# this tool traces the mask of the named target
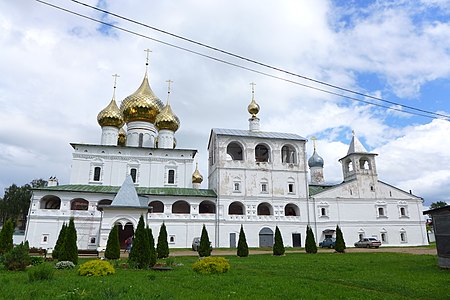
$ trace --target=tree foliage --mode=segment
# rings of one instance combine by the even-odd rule
[[[346,248],[346,247],[342,232],[339,226],[340,225],[337,225],[336,230],[336,238],[335,251],[339,253],[344,253]]]
[[[169,255],[169,249],[168,244],[166,227],[164,223],[163,223],[160,228],[157,245],[157,257],[160,258],[167,258]]]
[[[119,259],[120,257],[120,246],[118,230],[117,225],[114,225],[111,230],[109,234],[106,248],[105,253],[105,258],[110,259]]]
[[[237,256],[242,257],[247,257],[249,254],[248,245],[246,241],[246,238],[245,233],[243,227],[243,225],[241,225],[239,236],[237,252]]]
[[[313,253],[311,254],[317,253],[317,247],[313,232],[310,226],[308,224],[307,229],[306,236],[305,249],[306,253]]]
[[[135,233],[131,250],[129,256],[129,260],[136,268],[143,269],[147,269],[150,264],[150,245],[149,241],[148,234],[144,226],[144,220],[143,215],[141,215]]]
[[[150,260],[150,264],[149,262],[150,267],[152,267],[156,264],[157,256],[154,240],[153,234],[151,229],[147,224],[146,231],[148,236],[149,242]]]
[[[199,247],[198,248],[198,252],[200,257],[207,257],[211,255],[212,250],[211,245],[206,227],[204,224],[203,226],[200,241]]]
[[[30,204],[32,194],[31,189],[41,187],[46,185],[48,183],[42,179],[34,179],[30,184],[26,184],[22,186],[18,186],[14,184],[5,189],[5,191],[3,199],[0,198],[0,223],[4,223],[8,219],[12,219],[13,222],[20,221],[20,229],[25,229],[26,221]]]
[[[278,256],[284,255],[285,251],[285,248],[283,242],[281,233],[278,227],[279,226],[276,226],[275,233],[275,238],[273,249],[273,255]]]
[[[430,206],[430,207],[428,208],[433,209],[439,208],[447,206],[447,203],[443,201],[436,201],[438,202],[433,202]]]
[[[4,254],[13,249],[13,239],[14,227],[13,223],[11,219],[8,219],[4,224],[0,232],[0,255]]]
[[[59,253],[65,252],[64,251],[63,246],[64,248],[64,242],[66,235],[66,231],[67,227],[65,223],[64,222],[60,230],[56,243],[52,252],[52,258],[57,259],[59,259]]]
[[[65,230],[63,241],[63,245],[60,250],[58,254],[58,259],[61,261],[70,261],[74,263],[76,265],[78,262],[78,257],[77,238],[77,234],[74,222],[74,218],[72,217],[69,222],[69,224]]]
[[[25,270],[27,266],[31,264],[31,260],[29,254],[29,245],[27,240],[24,244],[23,241],[21,244],[17,245],[12,249],[4,255],[4,264],[6,268],[6,269],[14,271],[23,271]]]

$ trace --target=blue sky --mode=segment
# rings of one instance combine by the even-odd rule
[[[250,82],[256,82],[256,98],[261,107],[261,129],[267,131],[293,132],[308,138],[317,137],[318,152],[325,159],[325,180],[336,183],[342,181],[341,167],[338,160],[346,154],[353,129],[368,150],[377,153],[377,165],[380,179],[424,198],[426,204],[437,201],[450,201],[450,120],[424,118],[366,105],[216,62],[62,12],[32,0],[0,1],[0,66],[4,75],[0,77],[0,120],[0,190],[13,183],[23,184],[35,178],[58,177],[61,183],[69,183],[71,152],[70,142],[99,143],[101,131],[96,121],[97,113],[108,104],[112,96],[113,74],[120,74],[116,96],[119,101],[134,92],[141,82],[145,69],[145,48],[152,49],[149,72],[152,89],[164,102],[167,90],[166,80],[172,79],[171,106],[181,120],[181,127],[176,135],[179,147],[198,149],[199,169],[206,178],[207,170],[206,146],[211,127],[248,129],[247,106],[251,98]],[[86,2],[136,20],[243,56],[322,81],[399,103],[446,115],[450,113],[450,4],[446,1],[245,1],[128,1],[86,0]],[[309,82],[231,58],[92,10],[69,1],[49,0],[53,4],[168,42],[278,76],[303,83]],[[308,157],[312,152],[312,144],[308,143]]]

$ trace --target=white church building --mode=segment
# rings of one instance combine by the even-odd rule
[[[101,144],[71,144],[73,153],[70,183],[60,186],[55,178],[49,179],[48,186],[33,190],[25,235],[31,246],[52,249],[56,242],[61,226],[73,217],[76,225],[79,249],[104,250],[111,227],[118,225],[121,243],[134,232],[141,214],[152,229],[156,239],[162,222],[167,226],[169,248],[190,248],[194,237],[200,237],[202,226],[206,225],[213,247],[232,248],[236,247],[241,225],[243,225],[249,247],[272,246],[276,225],[280,230],[286,247],[304,247],[307,225],[311,226],[318,242],[335,234],[336,224],[341,227],[347,247],[362,237],[377,237],[385,246],[409,246],[428,244],[422,212],[423,199],[379,180],[376,167],[376,154],[368,152],[354,134],[347,151],[339,161],[342,165],[343,183],[329,184],[324,182],[323,170],[324,162],[315,149],[313,154],[307,161],[306,138],[295,134],[261,131],[258,117],[259,107],[253,96],[248,108],[250,115],[248,129],[211,129],[208,147],[208,189],[200,189],[203,178],[195,164],[197,149],[177,149],[175,135],[181,122],[171,109],[169,101],[164,105],[151,89],[146,71],[143,81],[137,90],[117,106],[114,93],[111,101],[98,115],[97,119],[101,129]]]

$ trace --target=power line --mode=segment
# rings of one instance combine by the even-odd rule
[[[288,79],[234,63],[196,51],[147,36],[143,34],[103,21],[79,13],[42,0],[35,0],[38,2],[65,12],[93,21],[116,29],[122,31],[172,47],[181,50],[206,58],[242,69],[262,75],[294,84],[332,95],[340,97],[370,105],[375,106],[408,114],[433,119],[439,117],[450,118],[450,116],[427,111],[397,103],[343,88],[338,87],[333,85],[280,69],[273,67],[242,57],[243,59],[265,67],[308,80],[344,91],[392,104],[402,107],[421,112],[423,113],[419,113],[413,112],[368,101],[331,91],[327,90]],[[240,56],[218,49],[217,51],[239,58],[241,58]],[[150,28],[152,28],[147,25],[134,21],[130,21]],[[110,13],[93,7],[90,7],[103,12]],[[214,50],[216,48],[205,45],[207,47]],[[79,3],[88,6],[89,8],[89,5],[83,3]],[[70,1],[79,2],[75,0]],[[179,38],[186,39],[181,37]]]
[[[159,32],[197,45],[203,47],[252,63],[290,75],[320,84],[326,86],[343,91],[387,103],[395,105],[399,105],[405,108],[441,117],[450,118],[450,116],[425,110],[411,106],[406,105],[395,102],[349,89],[345,88],[312,78],[289,71],[270,65],[245,57],[231,52],[196,41],[146,24],[123,16],[76,0],[69,0],[78,4],[127,21]]]

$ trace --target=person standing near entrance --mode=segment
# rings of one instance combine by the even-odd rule
[[[132,243],[133,239],[131,235],[130,237],[128,237],[125,241],[125,245],[126,247],[124,252],[126,252],[130,253],[131,247],[132,247]]]

